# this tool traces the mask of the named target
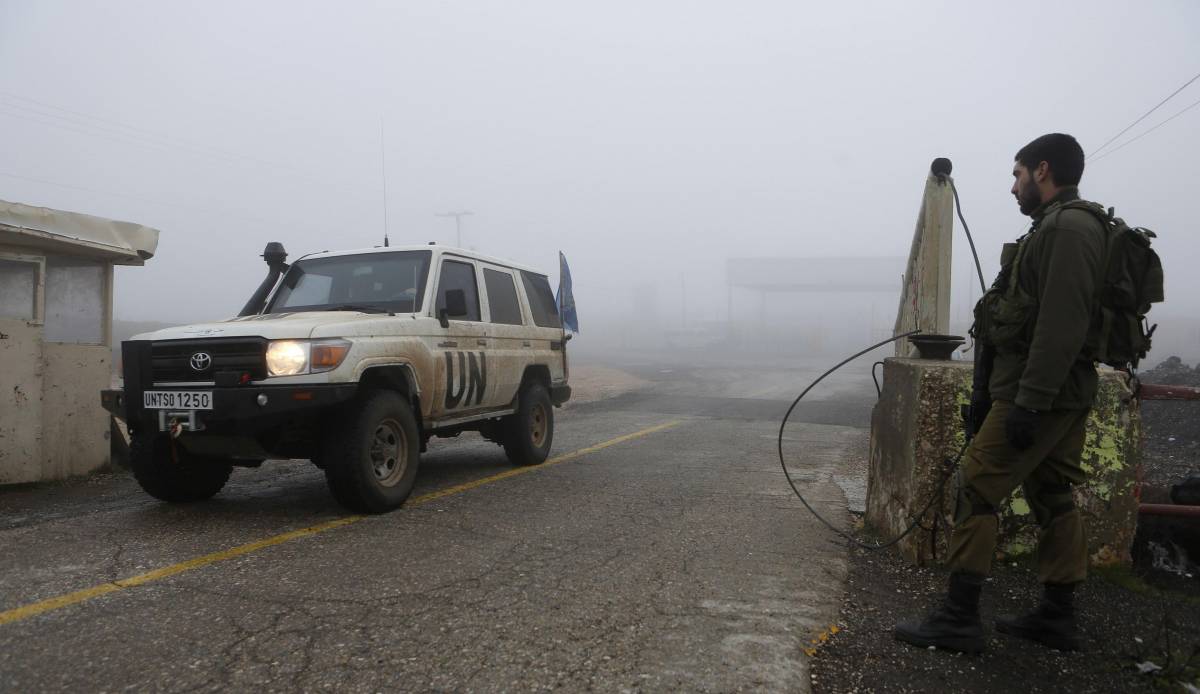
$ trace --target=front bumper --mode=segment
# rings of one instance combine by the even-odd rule
[[[150,388],[145,390],[182,390],[211,391],[213,408],[209,410],[193,410],[195,421],[204,428],[246,433],[280,424],[346,401],[354,397],[357,390],[357,384],[317,384],[311,385],[214,387],[204,386],[189,388],[176,387]],[[160,410],[143,408],[142,390],[103,390],[101,394],[101,404],[109,412],[126,421],[131,430],[143,427],[158,430]],[[260,395],[266,400],[260,404]]]
[[[165,420],[187,420],[190,430],[204,430],[213,433],[258,435],[271,429],[305,427],[317,414],[326,408],[353,398],[358,386],[352,383],[328,384],[265,385],[254,383],[239,385],[236,373],[214,373],[217,385],[188,385],[156,387],[154,383],[152,341],[133,340],[122,343],[124,390],[106,390],[101,392],[101,403],[109,412],[125,420],[130,431],[161,431]],[[171,411],[164,417],[160,417],[161,410],[143,408],[143,392],[157,390],[207,391],[212,393],[212,410]],[[259,396],[265,396],[265,401],[260,405]]]

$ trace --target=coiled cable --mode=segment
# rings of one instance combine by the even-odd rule
[[[872,544],[864,542],[835,526],[817,512],[804,497],[788,471],[783,452],[783,434],[791,415],[802,399],[816,386],[827,377],[851,361],[880,347],[917,334],[922,330],[916,329],[876,343],[846,358],[822,374],[805,388],[789,407],[781,423],[777,441],[779,462],[790,487],[808,511],[826,527],[853,544],[867,550],[881,550],[895,545],[921,525],[921,520],[937,500],[942,498],[946,484],[967,450],[970,440],[969,436],[952,460],[948,461],[936,491],[906,529],[897,536],[881,544]],[[963,213],[957,189],[948,174],[949,170],[947,161],[947,170],[938,177],[950,184],[957,214],[969,242],[982,293],[987,293],[986,284],[974,242]],[[872,366],[872,376],[878,395],[882,392],[874,368],[883,362],[875,362]]]
[[[830,530],[852,543],[866,550],[879,550],[895,545],[920,525],[921,520],[936,501],[942,498],[946,482],[951,475],[944,473],[936,491],[908,527],[896,537],[882,544],[872,544],[864,542],[835,526],[817,512],[804,497],[787,469],[783,451],[783,434],[791,415],[802,399],[816,386],[827,377],[851,361],[880,347],[922,332],[918,330],[913,330],[876,343],[844,359],[836,365],[826,371],[804,389],[787,410],[780,427],[777,440],[779,462],[790,487],[808,511]],[[956,468],[966,450],[968,444],[964,444],[947,468],[951,469]]]

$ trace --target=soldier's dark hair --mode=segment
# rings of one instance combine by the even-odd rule
[[[1038,167],[1042,161],[1047,162],[1054,182],[1060,186],[1077,186],[1083,174],[1085,156],[1082,148],[1073,136],[1060,133],[1052,133],[1038,137],[1020,149],[1014,159],[1028,169],[1032,170]]]

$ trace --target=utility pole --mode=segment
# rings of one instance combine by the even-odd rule
[[[461,224],[461,218],[465,216],[471,216],[473,213],[469,211],[459,211],[455,212],[451,212],[443,213],[439,213],[434,216],[449,218],[454,218],[456,225],[456,245],[461,248],[462,247]]]
[[[381,115],[380,124],[381,164],[381,172],[383,187],[383,211],[384,233],[384,247],[389,247],[388,228],[388,212],[387,183],[386,158],[386,153],[384,135],[384,123]]]
[[[687,326],[687,304],[686,281],[686,276],[682,271],[680,274],[681,298],[681,329],[686,330]]]

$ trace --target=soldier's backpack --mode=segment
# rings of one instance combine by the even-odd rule
[[[1159,256],[1151,247],[1151,240],[1157,236],[1153,231],[1140,227],[1131,227],[1122,219],[1114,216],[1114,210],[1089,201],[1077,200],[1064,203],[1059,209],[1083,209],[1096,216],[1106,228],[1108,235],[1103,266],[1104,276],[1098,292],[1098,315],[1094,329],[1095,359],[1116,369],[1133,370],[1150,349],[1152,337],[1157,325],[1150,325],[1145,317],[1153,304],[1164,301],[1163,270]]]

